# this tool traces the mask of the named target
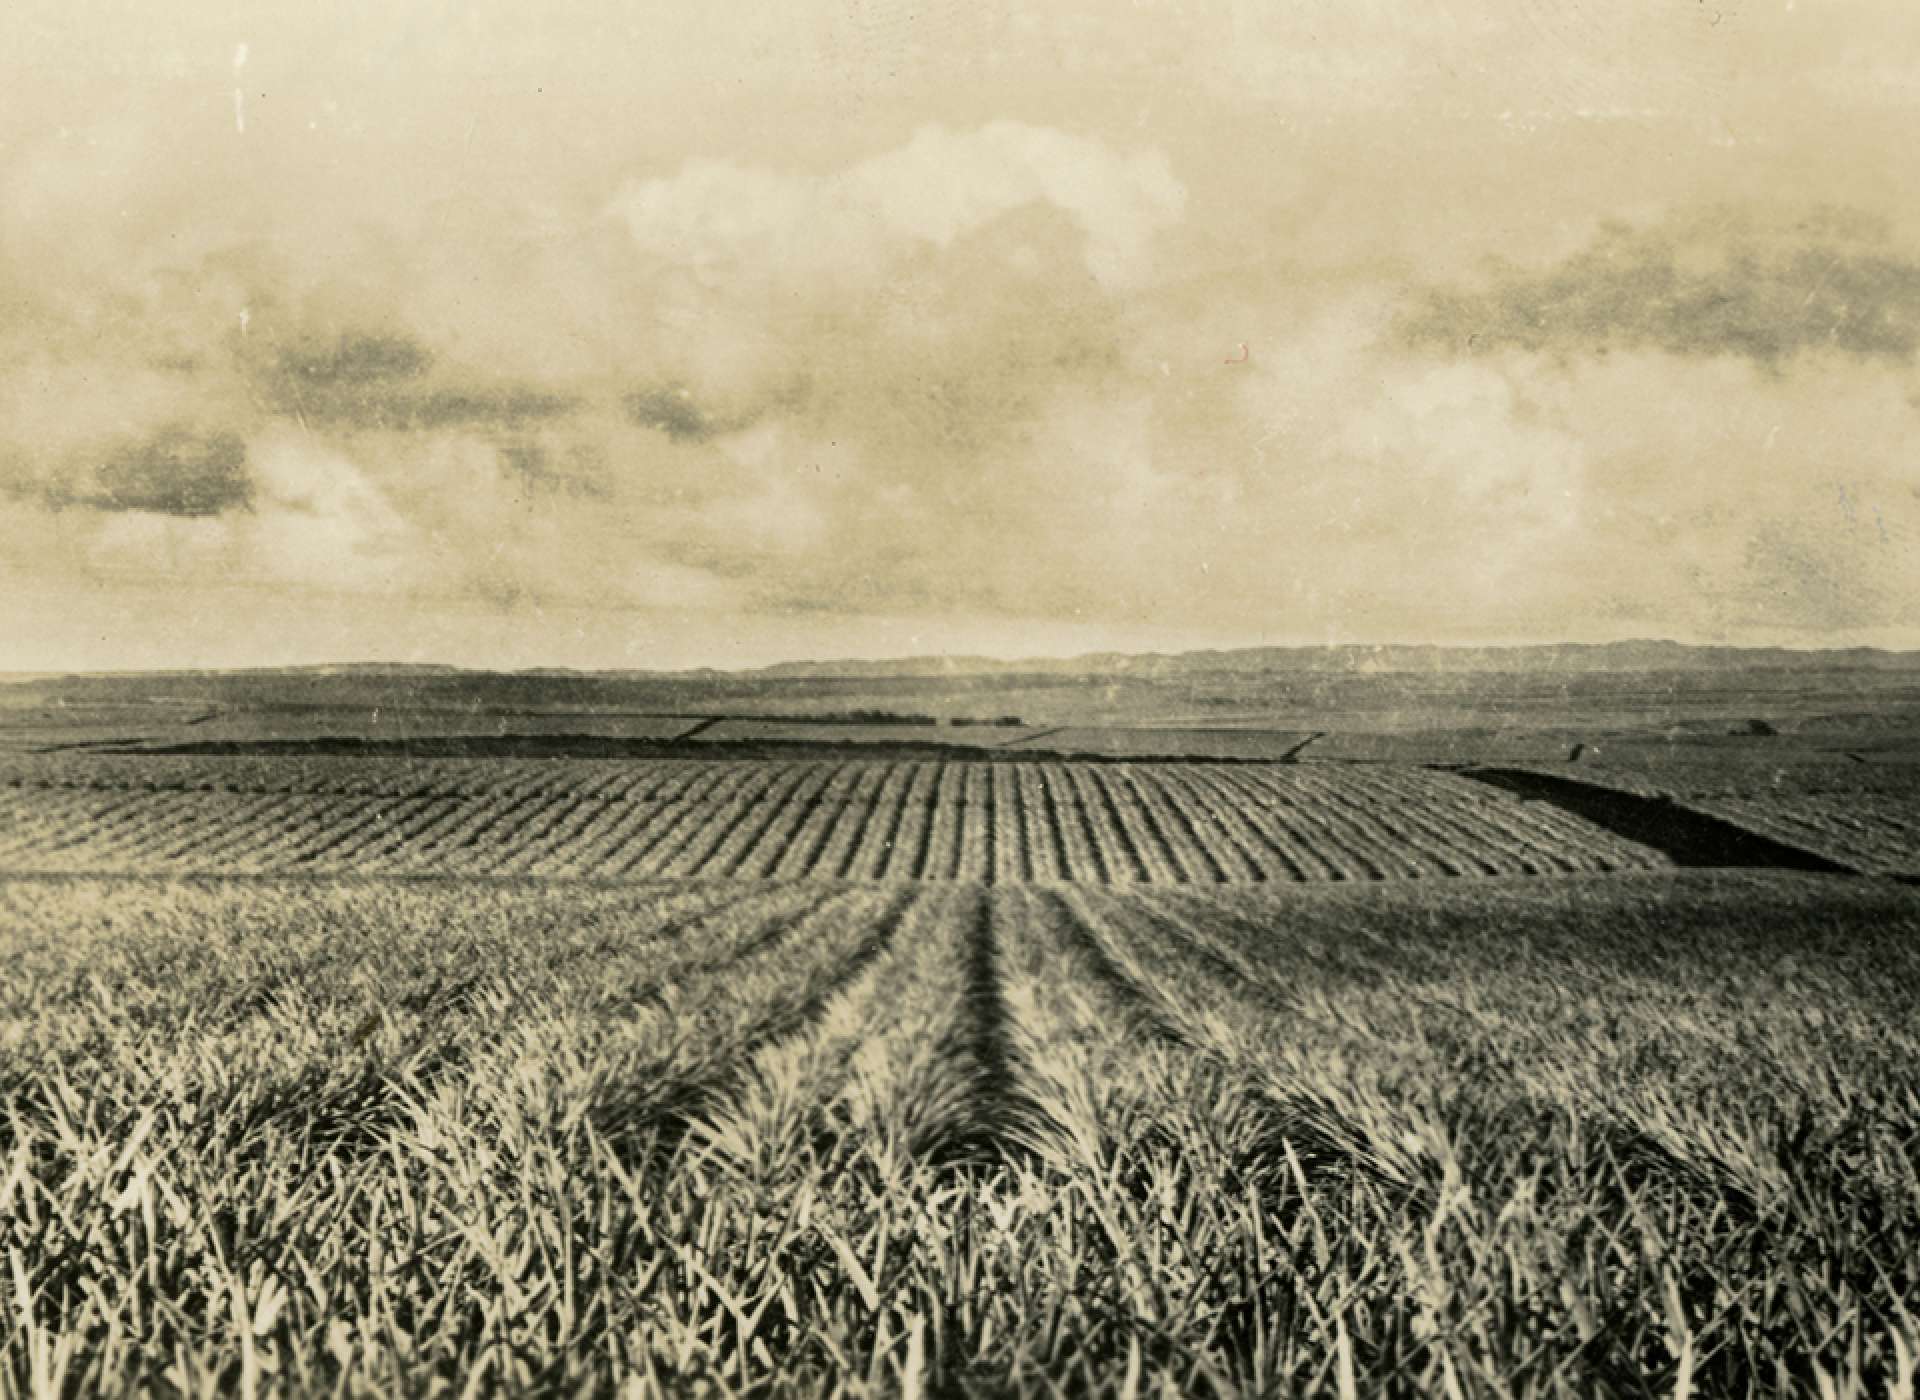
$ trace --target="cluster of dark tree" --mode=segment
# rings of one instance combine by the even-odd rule
[[[957,716],[949,718],[948,725],[955,727],[978,726],[1011,727],[1024,727],[1024,720],[1018,715],[1004,715],[991,718]]]
[[[939,722],[936,717],[924,714],[896,712],[882,709],[858,708],[848,710],[786,715],[752,715],[743,717],[769,722],[860,725],[936,726]]]

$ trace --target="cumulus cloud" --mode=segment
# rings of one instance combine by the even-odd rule
[[[970,132],[924,127],[904,146],[828,175],[811,175],[751,168],[719,161],[696,161],[674,176],[636,182],[615,201],[641,250],[688,271],[698,283],[818,276],[866,281],[876,258],[897,257],[917,243],[942,249],[1014,210],[1044,204],[1067,213],[1085,237],[1084,264],[1087,272],[1108,287],[1135,284],[1151,271],[1151,245],[1155,232],[1181,219],[1186,194],[1162,153],[1115,151],[1103,143],[1049,128],[997,121]]]
[[[1610,224],[1588,248],[1544,271],[1502,270],[1479,289],[1435,291],[1402,324],[1402,333],[1411,344],[1475,354],[1510,349],[1567,354],[1602,354],[1611,350],[1651,348],[1686,357],[1731,355],[1772,367],[1799,353],[1833,352],[1867,360],[1909,363],[1920,346],[1920,258],[1893,244],[1885,230],[1867,221],[1827,213],[1774,229],[1725,213],[1641,227]]]
[[[314,444],[296,432],[273,431],[251,445],[249,500],[247,510],[184,512],[136,504],[67,528],[87,568],[107,577],[125,577],[177,587],[247,585],[316,590],[326,593],[381,593],[405,589],[422,579],[413,528],[357,466],[337,452]]]
[[[1761,631],[1814,637],[1898,626],[1920,590],[1920,502],[1906,445],[1920,432],[1920,413],[1900,368],[1830,357],[1797,361],[1781,372],[1731,358],[1700,359],[1643,351],[1563,364],[1518,360],[1544,413],[1589,446],[1591,523],[1557,564],[1589,596],[1610,598],[1644,620],[1679,606],[1729,637]]]

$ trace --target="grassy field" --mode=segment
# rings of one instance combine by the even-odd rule
[[[1306,747],[1314,737],[1311,731],[1237,727],[1204,728],[1175,726],[1133,727],[1067,726],[1036,731],[1018,740],[1020,747],[1070,754],[1149,759],[1194,757],[1251,760],[1278,760]]]
[[[795,742],[843,746],[853,744],[936,744],[973,749],[993,749],[1044,731],[1029,726],[814,723],[793,720],[722,718],[701,729],[696,737],[702,743]]]
[[[1307,755],[1402,762],[1532,762],[1560,758],[1578,743],[1723,739],[1760,719],[1798,744],[1871,753],[1890,745],[1915,755],[1920,715],[1912,666],[1887,669],[1804,660],[1792,668],[1667,660],[1653,669],[1585,670],[1575,658],[1485,658],[1491,669],[1381,670],[1386,658],[1350,658],[1355,670],[1240,669],[1226,656],[1177,660],[1149,672],[1113,668],[1099,659],[1031,672],[894,675],[460,673],[437,668],[339,668],[332,672],[168,673],[0,680],[0,753],[82,744],[145,746],[253,741],[576,734],[666,743],[702,725],[696,738],[774,741],[783,736],[843,743],[925,742],[995,748],[1009,740],[1066,753],[1273,758],[1315,733]],[[823,723],[863,713],[937,718],[935,725]],[[1021,729],[954,725],[951,720],[1018,716]],[[1070,744],[1039,737],[1049,730],[1074,733]]]
[[[747,1391],[1909,1395],[1920,1343],[1920,1049],[1909,994],[1920,981],[1920,898],[1883,882],[1707,872],[1264,889],[793,882],[455,881],[15,877],[0,885],[8,978],[0,995],[0,1250],[9,1273],[0,1330],[0,1392],[11,1394]]]

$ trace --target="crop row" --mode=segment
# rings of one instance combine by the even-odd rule
[[[1656,854],[1544,805],[1426,770],[1133,764],[820,761],[665,761],[627,765],[547,763],[548,782],[467,796],[425,788],[402,795],[320,791],[15,786],[0,788],[0,866],[19,870],[306,871],[538,876],[792,878],[1194,885],[1590,872],[1657,865]]]

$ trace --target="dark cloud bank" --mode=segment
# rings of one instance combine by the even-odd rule
[[[330,341],[280,349],[257,373],[272,409],[308,423],[346,430],[413,432],[466,428],[515,428],[563,417],[579,406],[575,397],[524,383],[425,383],[436,360],[429,348],[404,335],[346,333]]]
[[[1866,360],[1909,363],[1920,348],[1920,262],[1893,247],[1884,229],[1858,219],[1827,213],[1778,230],[1764,230],[1724,215],[1642,228],[1610,223],[1588,248],[1543,273],[1502,268],[1481,289],[1432,291],[1398,326],[1409,345],[1466,354],[1512,350],[1561,355],[1602,354],[1615,349],[1652,349],[1687,357],[1733,356],[1774,370],[1799,353],[1833,352]]]
[[[538,438],[543,430],[562,427],[592,405],[584,396],[532,383],[491,381],[436,371],[437,355],[409,334],[348,332],[275,348],[237,350],[234,363],[266,415],[330,434],[385,433],[417,436],[460,431],[493,441],[503,466],[526,479],[577,494],[604,495],[605,454],[577,440],[558,450]],[[17,474],[7,494],[57,507],[200,517],[253,508],[255,493],[243,423],[224,428],[173,422],[145,435],[136,434]],[[701,444],[750,424],[753,415],[717,416],[677,385],[650,385],[619,396],[617,410],[627,422],[679,444]],[[198,361],[183,372],[201,374],[209,367]]]
[[[59,476],[30,476],[15,484],[9,494],[37,500],[56,509],[80,507],[106,512],[144,512],[184,517],[205,517],[250,508],[255,494],[244,440],[238,433],[175,424],[147,436],[123,440],[93,458],[83,458]]]

